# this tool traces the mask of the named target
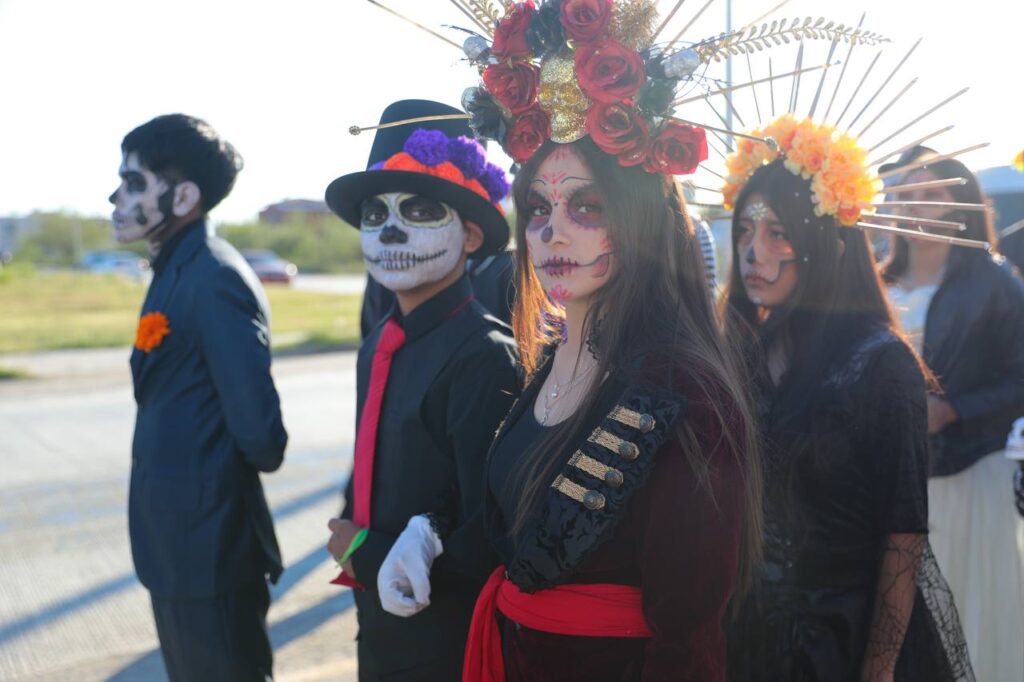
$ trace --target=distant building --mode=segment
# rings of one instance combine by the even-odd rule
[[[11,217],[0,217],[0,253],[7,252],[14,252],[19,242],[24,236],[38,227],[37,221],[31,216],[21,218]]]
[[[285,199],[285,200],[269,205],[259,213],[259,222],[274,224],[280,224],[292,219],[300,219],[308,223],[320,223],[330,218],[334,215],[322,200],[301,199]]]

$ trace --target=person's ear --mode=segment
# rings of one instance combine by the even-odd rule
[[[483,245],[484,241],[483,231],[477,223],[470,221],[463,221],[464,233],[464,245],[463,250],[465,254],[469,255],[475,252]]]
[[[201,193],[199,187],[193,181],[182,181],[175,186],[172,210],[175,216],[180,218],[187,215],[200,204],[201,198]]]

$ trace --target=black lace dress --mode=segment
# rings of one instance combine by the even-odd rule
[[[814,395],[807,396],[801,411],[787,416],[776,403],[774,389],[766,387],[759,399],[765,443],[765,562],[755,588],[730,628],[729,678],[738,682],[857,681],[870,643],[874,652],[889,646],[900,651],[895,678],[910,680],[973,680],[951,597],[927,549],[927,414],[924,381],[910,350],[889,332],[877,332],[858,344],[854,352],[827,372]],[[872,628],[877,592],[886,588],[878,579],[886,551],[906,551],[887,542],[894,533],[914,536],[912,554],[921,556],[913,611],[905,639],[885,626]]]

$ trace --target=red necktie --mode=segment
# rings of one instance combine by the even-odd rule
[[[372,360],[369,385],[358,428],[355,446],[353,480],[353,523],[362,528],[369,528],[375,451],[381,406],[394,353],[405,344],[405,333],[393,317],[385,323]],[[332,583],[362,587],[343,572]]]
[[[354,503],[353,522],[363,528],[369,528],[371,504],[373,470],[378,426],[382,402],[394,353],[405,344],[405,332],[392,317],[385,324],[372,361],[369,386],[358,428],[355,447],[354,462]]]

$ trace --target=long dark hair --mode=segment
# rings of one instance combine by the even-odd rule
[[[821,378],[829,367],[873,331],[886,329],[903,338],[880,279],[866,235],[860,229],[840,227],[832,216],[819,216],[814,213],[809,181],[789,171],[780,159],[757,170],[739,194],[735,203],[732,236],[733,266],[723,298],[727,337],[742,344],[752,364],[748,371],[763,372],[767,349],[778,346],[782,351],[787,369],[779,388],[780,420],[799,415],[814,397]],[[795,253],[798,282],[788,301],[762,320],[758,306],[746,296],[738,266],[737,223],[750,196],[756,193],[763,196],[784,226]]]
[[[657,377],[671,385],[672,377],[685,377],[705,399],[727,445],[743,473],[746,504],[738,588],[742,593],[749,585],[761,550],[760,458],[754,421],[740,361],[725,345],[714,312],[699,243],[687,213],[683,192],[674,178],[625,167],[599,149],[588,137],[572,144],[583,163],[590,169],[603,196],[616,265],[611,278],[594,296],[582,333],[595,337],[598,363],[595,378],[614,371],[626,372],[628,359],[644,357],[643,377],[630,375],[627,380],[641,382]],[[551,321],[561,314],[548,300],[527,254],[525,232],[528,221],[527,194],[540,165],[559,145],[549,140],[524,164],[515,179],[513,191],[517,209],[517,294],[513,317],[513,326],[527,374],[531,379],[551,338]],[[552,429],[552,435],[523,455],[520,469],[524,482],[523,493],[511,531],[514,536],[523,528],[562,462],[550,453],[562,453],[583,430],[601,398],[600,389],[591,390],[573,416]],[[706,491],[711,492],[707,457],[689,423],[684,422],[677,430],[684,452]]]
[[[966,230],[955,235],[959,237],[989,242],[993,250],[989,253],[976,248],[951,247],[946,263],[946,274],[951,273],[963,267],[971,268],[984,267],[998,257],[998,234],[994,227],[991,211],[950,211],[943,219],[964,223]],[[939,179],[962,178],[966,181],[964,185],[956,185],[949,187],[954,203],[987,203],[977,178],[964,164],[955,159],[945,159],[928,164],[923,168]],[[883,266],[883,279],[891,284],[904,275],[909,265],[909,245],[905,237],[893,235],[890,255]],[[917,154],[900,158],[900,166],[936,153],[926,148],[921,148]]]

